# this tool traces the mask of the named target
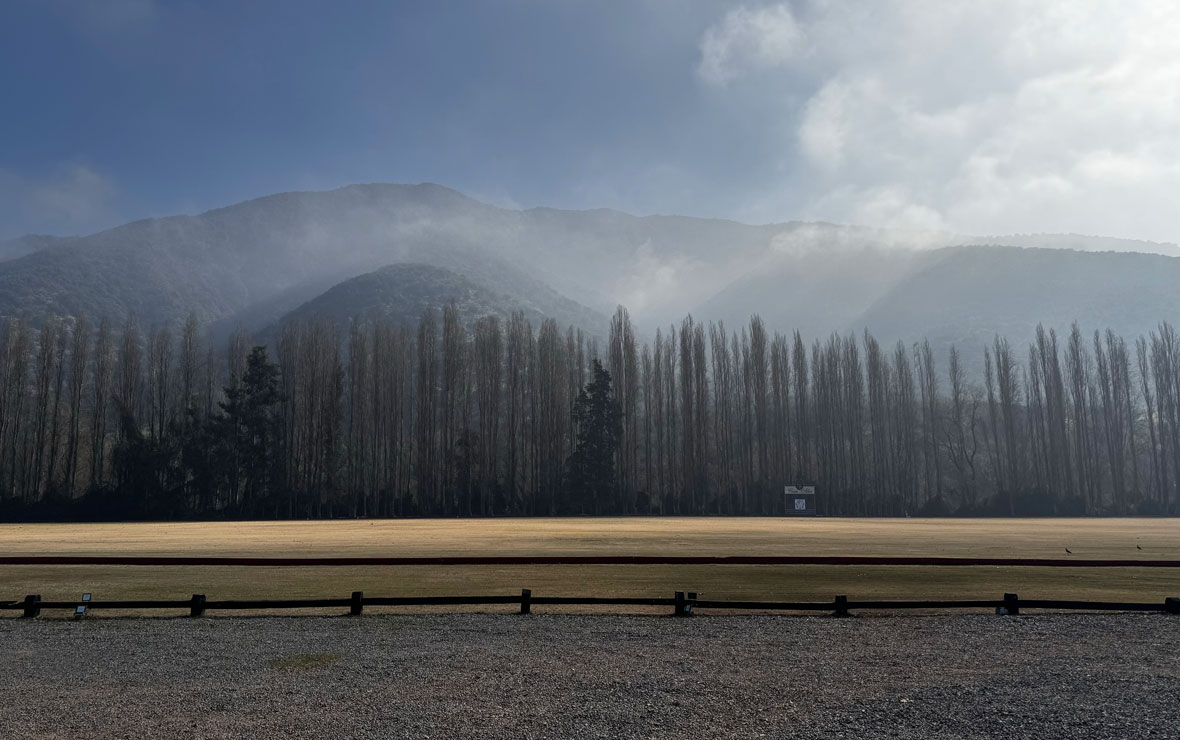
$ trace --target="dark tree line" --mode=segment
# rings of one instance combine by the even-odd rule
[[[770,334],[758,316],[736,330],[687,318],[640,345],[624,308],[614,315],[605,345],[550,320],[534,327],[521,315],[469,319],[452,306],[408,326],[377,320],[355,321],[343,335],[326,323],[291,324],[270,350],[238,332],[222,347],[210,347],[194,318],[178,327],[96,324],[81,318],[47,318],[39,327],[22,318],[7,321],[0,341],[0,511],[6,517],[328,517],[332,516],[638,514],[781,514],[786,483],[815,483],[820,513],[835,515],[970,514],[1180,514],[1180,338],[1169,323],[1130,342],[1110,332],[1085,334],[1075,325],[1065,338],[1041,328],[1026,349],[997,336],[984,350],[980,367],[968,368],[956,348],[939,358],[929,344],[883,346],[869,333],[806,343],[800,334]]]

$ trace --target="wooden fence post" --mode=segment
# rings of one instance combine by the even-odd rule
[[[834,611],[832,616],[841,617],[846,617],[850,616],[847,605],[848,599],[846,595],[836,595],[834,602]]]
[[[23,618],[34,618],[40,615],[40,607],[41,595],[37,594],[35,595],[26,595],[24,602]]]
[[[674,616],[679,617],[689,616],[686,610],[686,602],[685,593],[677,590],[674,594],[675,603],[674,606]]]
[[[363,610],[363,591],[354,591],[351,595],[350,615],[355,616],[361,615]]]
[[[1167,597],[1165,600],[1165,612],[1169,614],[1180,614],[1180,598],[1174,597]]]
[[[531,613],[531,589],[522,589],[521,593],[520,612],[521,615],[527,615]]]
[[[205,610],[206,596],[203,594],[193,594],[191,598],[190,613],[190,617],[200,617],[204,615]]]
[[[1020,615],[1018,595],[1013,593],[1005,593],[1003,598],[1004,606],[1008,615]]]

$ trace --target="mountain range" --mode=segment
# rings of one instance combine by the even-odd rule
[[[194,215],[142,220],[83,237],[28,236],[0,242],[0,316],[85,314],[121,322],[134,315],[141,325],[180,321],[192,311],[218,335],[239,326],[267,336],[286,320],[319,316],[338,322],[374,312],[413,323],[424,309],[457,301],[464,313],[525,313],[535,323],[548,316],[601,337],[616,305],[627,306],[642,335],[692,314],[700,321],[723,320],[733,328],[759,313],[773,331],[799,330],[808,338],[868,328],[881,339],[911,341],[926,336],[938,344],[981,345],[998,332],[1017,342],[1028,340],[1038,322],[1064,332],[1074,320],[1087,330],[1110,328],[1134,336],[1180,315],[1180,250],[1177,245],[1074,235],[971,236],[798,222],[757,225],[680,216],[635,216],[612,210],[504,209],[485,204],[442,186],[371,184],[320,192],[281,193]]]

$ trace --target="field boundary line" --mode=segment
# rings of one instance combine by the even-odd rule
[[[581,565],[819,565],[902,566],[1096,567],[1180,568],[1180,560],[1146,560],[1112,559],[911,557],[885,556],[545,556],[369,557],[244,557],[202,556],[136,556],[34,555],[30,556],[0,556],[0,565],[115,565],[138,566],[236,566],[259,567],[378,566]]]

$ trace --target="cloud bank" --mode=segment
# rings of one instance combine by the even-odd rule
[[[1180,5],[1149,0],[1053,2],[1026,0],[912,2],[895,0],[856,3],[812,1],[731,8],[702,34],[696,73],[701,84],[733,106],[777,96],[784,100],[781,119],[765,121],[766,154],[779,160],[783,176],[746,214],[759,221],[798,216],[875,225],[943,229],[972,233],[1070,231],[1175,241],[1180,235],[1171,215],[1180,175]]]

